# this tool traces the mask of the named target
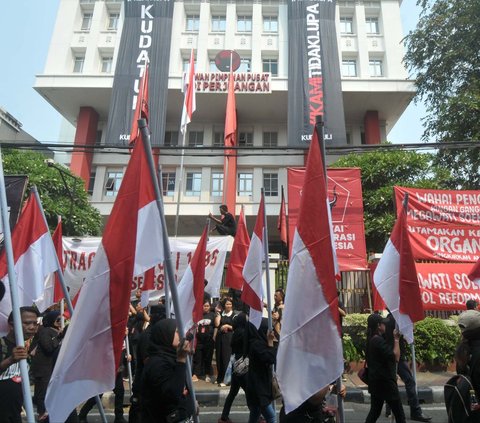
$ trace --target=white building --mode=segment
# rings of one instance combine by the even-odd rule
[[[287,147],[288,18],[286,1],[276,0],[175,0],[168,80],[168,102],[165,143],[174,144],[177,140],[183,100],[181,89],[183,72],[186,68],[191,49],[195,49],[197,73],[214,71],[214,57],[223,49],[238,51],[242,59],[241,70],[251,72],[271,72],[271,93],[237,94],[238,143],[246,148],[239,152],[237,174],[237,213],[243,203],[248,220],[248,227],[252,229],[260,197],[260,187],[265,186],[271,240],[278,240],[276,225],[280,202],[281,186],[287,186],[287,166],[304,166],[304,151]],[[401,0],[337,1],[336,18],[347,140],[350,145],[374,144],[384,140],[414,95],[413,81],[409,80],[401,61],[403,56],[400,10]],[[114,75],[124,13],[123,2],[114,0],[61,0],[56,23],[44,72],[36,78],[35,89],[67,119],[76,126],[75,143],[104,142]],[[179,187],[180,150],[164,150],[160,157],[164,178],[165,209],[171,234],[176,210],[177,190],[181,191],[181,215],[179,235],[199,235],[209,211],[216,213],[222,200],[223,151],[216,149],[188,150],[185,159],[186,176]],[[90,158],[86,152],[73,153],[71,168],[83,177],[91,192],[91,202],[105,215],[109,214],[128,159],[128,155],[98,150]],[[197,110],[188,129],[187,142],[190,146],[222,146],[225,117],[226,93],[197,93]],[[279,147],[262,151],[261,147]]]

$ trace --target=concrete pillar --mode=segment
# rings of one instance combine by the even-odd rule
[[[365,135],[365,144],[380,144],[381,142],[380,126],[379,121],[378,111],[367,111],[365,115],[364,121]]]

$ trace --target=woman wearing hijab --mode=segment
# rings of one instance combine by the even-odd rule
[[[164,319],[152,326],[148,354],[143,371],[141,387],[142,403],[142,423],[156,423],[191,422],[194,411],[190,394],[186,388],[186,364],[187,356],[191,351],[189,341],[181,340],[176,329],[176,321],[172,319]]]
[[[248,423],[257,423],[261,413],[268,423],[276,423],[276,418],[275,413],[272,403],[274,399],[272,387],[272,368],[276,361],[276,356],[277,350],[274,346],[274,342],[275,336],[273,331],[268,331],[268,320],[263,318],[258,331],[252,323],[248,323],[248,345],[249,367],[247,379],[247,386],[246,395],[247,403],[250,413]]]

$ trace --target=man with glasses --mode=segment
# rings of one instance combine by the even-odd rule
[[[23,402],[23,396],[19,361],[29,357],[29,345],[31,340],[37,331],[38,324],[37,320],[39,315],[38,311],[32,307],[21,307],[20,311],[22,322],[22,327],[25,341],[25,347],[20,347],[16,346],[14,329],[13,324],[13,315],[11,312],[8,318],[9,332],[6,336],[0,339],[0,422],[21,423],[21,410]]]

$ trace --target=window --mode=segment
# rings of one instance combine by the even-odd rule
[[[177,146],[178,144],[178,139],[179,135],[178,131],[166,131],[165,134],[164,142],[164,146]]]
[[[264,192],[265,196],[278,196],[278,174],[276,173],[264,173],[263,178],[263,182]]]
[[[202,131],[191,131],[189,132],[188,145],[191,147],[196,147],[203,146],[203,135],[204,135]]]
[[[111,73],[112,71],[113,58],[111,57],[102,57],[102,61],[101,70],[102,73]]]
[[[237,32],[251,32],[252,30],[252,16],[238,15],[237,18]]]
[[[175,181],[176,177],[175,172],[162,172],[162,188],[163,196],[174,196],[175,188]]]
[[[263,59],[263,72],[269,72],[273,75],[271,76],[274,77],[278,76],[278,60],[276,59]]]
[[[224,146],[224,132],[222,131],[217,131],[219,132],[214,132],[213,141],[213,146],[220,147]]]
[[[214,197],[222,197],[223,195],[223,173],[219,172],[212,172],[211,178],[212,182],[211,189],[211,196]]]
[[[366,19],[366,30],[367,34],[379,34],[379,25],[378,18],[368,17]]]
[[[370,76],[373,77],[382,77],[383,75],[383,65],[382,60],[376,59],[371,59],[369,62],[369,68]]]
[[[240,132],[239,134],[238,141],[238,145],[241,146],[245,147],[248,146],[253,146],[253,132]]]
[[[212,15],[212,17],[211,28],[212,32],[225,32],[226,28],[226,17],[221,15]]]
[[[199,30],[199,15],[187,15],[186,22],[186,31],[191,32],[198,32]]]
[[[183,60],[183,66],[182,64],[183,73],[188,73],[190,69],[190,59],[188,58]],[[196,59],[194,62],[194,68],[196,68]]]
[[[238,193],[237,191],[238,196],[251,196],[253,193],[253,174],[251,173],[239,173],[238,176]]]
[[[343,60],[342,63],[342,76],[347,77],[355,77],[357,76],[356,65],[356,60]]]
[[[116,30],[118,29],[119,15],[118,13],[110,13],[109,16],[108,20],[108,24],[107,29],[110,30]]]
[[[209,71],[212,72],[219,72],[219,69],[217,67],[214,59],[210,59],[209,64]]]
[[[199,172],[187,172],[186,183],[186,190],[185,195],[188,196],[199,196],[201,192],[201,173]]]
[[[123,177],[123,171],[113,170],[109,170],[111,171],[107,171],[106,178],[104,195],[107,197],[112,197],[116,196],[120,187]]]
[[[82,73],[83,71],[84,62],[85,58],[84,56],[75,56],[74,59],[74,63],[73,72],[76,73]]]
[[[242,58],[241,61],[239,68],[238,67],[237,72],[250,72],[251,70],[251,62],[249,58]]]
[[[352,34],[353,32],[353,18],[349,17],[340,17],[340,33],[343,34]]]
[[[92,195],[94,190],[94,186],[96,175],[96,169],[93,169],[90,174],[88,188],[87,193],[90,195]]]
[[[263,19],[263,31],[266,32],[273,33],[277,33],[278,31],[278,20],[277,16],[264,16]]]
[[[81,26],[81,30],[87,31],[90,30],[91,25],[92,21],[92,13],[83,13]]]
[[[263,146],[266,147],[277,147],[278,143],[278,133],[276,132],[263,132]]]

